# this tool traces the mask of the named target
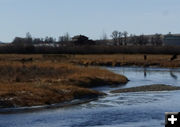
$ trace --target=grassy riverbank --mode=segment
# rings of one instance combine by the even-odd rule
[[[86,67],[77,65],[73,65],[72,63],[65,61],[60,60],[57,58],[53,59],[47,59],[40,55],[4,55],[6,56],[1,55],[0,58],[1,59],[0,64],[0,108],[29,106],[44,105],[50,104],[59,103],[72,100],[77,99],[89,98],[90,99],[105,95],[105,94],[88,88],[106,85],[112,85],[116,84],[120,85],[124,84],[129,80],[124,76],[115,74],[107,70],[94,67]]]

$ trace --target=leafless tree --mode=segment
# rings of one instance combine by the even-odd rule
[[[154,38],[155,45],[162,45],[162,41],[161,34],[156,34],[155,33]]]
[[[128,32],[126,31],[123,32],[124,40],[124,45],[127,45],[127,40]]]
[[[67,42],[71,40],[71,38],[69,34],[70,33],[67,33],[62,36],[60,36],[58,42]]]
[[[105,31],[104,33],[103,31],[102,35],[102,39],[103,41],[107,41],[108,39],[108,37]]]
[[[114,31],[113,31],[111,36],[113,40],[115,45],[123,45],[123,33],[116,30]]]
[[[26,33],[26,38],[25,39],[27,44],[31,44],[33,40],[31,35],[28,31],[28,33]]]
[[[118,32],[118,41],[119,45],[122,45],[123,43],[123,33],[122,32]]]

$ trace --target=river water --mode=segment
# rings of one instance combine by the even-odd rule
[[[126,85],[122,86],[114,87],[107,87],[95,88],[101,91],[108,93],[108,96],[99,99],[85,104],[63,108],[56,109],[52,109],[36,112],[16,114],[0,114],[0,127],[164,127],[165,118],[164,113],[167,112],[180,112],[180,91],[146,92],[125,93],[121,93],[112,94],[108,92],[115,89],[124,88],[144,85],[157,84],[164,84],[180,86],[180,69],[154,68],[127,67],[114,67],[112,68],[106,68],[116,73],[122,74],[128,77],[130,81]]]

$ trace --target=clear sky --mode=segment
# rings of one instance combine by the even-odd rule
[[[33,37],[41,37],[50,36],[57,37],[67,32],[72,36],[79,34],[83,34],[88,36],[92,39],[99,39],[104,31],[109,37],[113,30],[126,31],[133,34],[146,34],[161,33],[165,34],[171,31],[173,33],[180,33],[180,0],[0,0],[0,40],[7,42],[12,41],[15,36],[24,37],[27,32],[31,33]]]

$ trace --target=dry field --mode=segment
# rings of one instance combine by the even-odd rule
[[[76,65],[68,62],[70,57],[65,55],[48,57],[43,55],[17,55],[13,54],[11,55],[0,55],[0,106],[1,108],[6,107],[32,106],[39,105],[43,105],[63,102],[66,101],[70,101],[74,99],[88,98],[90,99],[99,97],[105,94],[88,88],[105,85],[124,84],[129,80],[124,76],[115,74],[107,70],[94,67],[88,67]]]
[[[75,55],[55,54],[48,54],[40,55],[42,54],[30,55],[25,55],[7,54],[3,54],[1,55],[0,56],[0,61],[14,62],[15,61],[24,62],[21,60],[26,59],[24,60],[32,58],[34,63],[34,61],[39,62],[49,61],[53,63],[69,63],[81,65],[87,65],[114,66],[130,66],[134,65],[141,66],[150,66],[169,67],[180,67],[180,56],[177,56],[177,58],[171,61],[172,55],[168,55],[164,54],[160,55],[151,54],[147,54],[147,58],[148,59],[144,60],[144,56],[145,54],[105,54],[81,55]]]
[[[71,57],[70,60],[73,63],[83,65],[93,65],[110,66],[134,66],[132,65],[141,66],[150,66],[167,67],[180,67],[180,56],[177,56],[177,59],[171,60],[172,56],[173,55],[153,55],[155,54],[149,55],[151,54],[146,55],[147,59],[145,61],[144,59],[144,55],[142,54],[114,54],[110,55],[108,54],[106,55],[74,55],[74,57]]]

